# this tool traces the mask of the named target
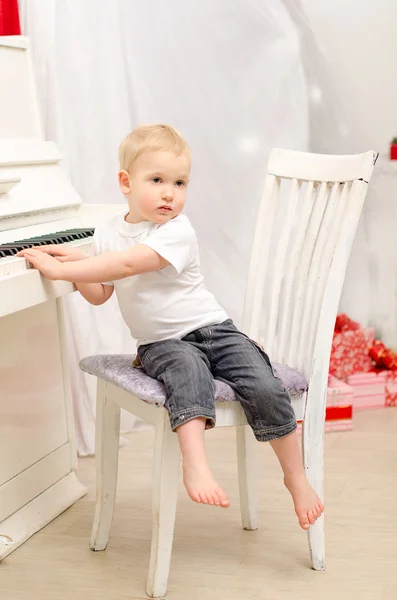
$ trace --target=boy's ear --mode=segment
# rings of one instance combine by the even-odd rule
[[[131,191],[131,190],[128,171],[124,170],[120,170],[118,174],[118,178],[119,186],[121,191],[124,195],[128,195]]]

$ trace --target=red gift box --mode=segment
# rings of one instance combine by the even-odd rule
[[[385,382],[385,405],[390,407],[393,406],[397,406],[397,371],[386,371]]]
[[[350,386],[334,377],[330,375],[328,384],[326,408],[325,427],[325,432],[353,430],[353,425],[352,421],[353,413],[353,390]],[[298,433],[301,433],[302,426],[302,422],[298,420]]]
[[[345,329],[335,332],[332,344],[329,373],[338,379],[346,381],[348,376],[354,373],[370,371],[372,367],[372,361],[369,355],[369,348],[372,344],[374,339],[374,330],[371,328],[362,328],[358,326],[358,328],[352,329]]]

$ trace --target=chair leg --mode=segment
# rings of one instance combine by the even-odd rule
[[[95,551],[104,550],[107,546],[114,509],[117,481],[120,425],[120,407],[110,399],[106,397],[106,383],[98,379],[98,385],[96,409],[96,442],[95,446],[96,460],[96,505],[94,521],[90,541],[90,548]]]
[[[171,429],[168,416],[165,409],[158,409],[163,411],[163,418],[156,426],[154,456],[153,482],[152,517],[152,535],[150,564],[146,592],[151,598],[164,597],[166,593],[169,573],[173,540],[180,470],[180,454],[177,436]]]
[[[257,489],[257,468],[256,441],[251,429],[248,425],[236,426],[237,455],[239,482],[240,505],[243,529],[248,530],[256,530],[258,526]]]
[[[303,462],[307,478],[321,500],[323,500],[323,476],[324,432],[324,427],[315,427],[313,422],[310,424],[310,417],[306,417],[303,424],[302,447],[303,445]],[[325,570],[325,548],[324,525],[324,514],[308,529],[308,537],[312,568],[319,571]]]

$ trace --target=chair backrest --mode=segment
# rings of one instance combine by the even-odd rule
[[[350,252],[369,182],[378,154],[371,152],[349,156],[318,155],[279,149],[274,149],[271,154],[256,226],[247,285],[243,324],[244,332],[261,343],[274,361],[284,363],[300,370],[310,379],[314,372],[324,381],[327,374],[335,320]]]

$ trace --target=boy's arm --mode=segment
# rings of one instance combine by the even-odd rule
[[[100,283],[80,283],[75,285],[81,294],[89,303],[96,305],[100,305],[104,303],[112,296],[115,287],[108,285],[104,285]],[[88,257],[86,254],[77,248],[65,245],[47,245],[37,247],[34,249],[56,258],[60,262],[66,262],[84,260]]]
[[[80,293],[87,301],[93,305],[99,305],[103,304],[113,295],[114,287],[110,285],[105,285],[98,283],[75,283],[76,287]]]
[[[23,256],[47,278],[53,280],[63,280],[73,282],[77,285],[81,283],[100,283],[104,281],[113,281],[139,274],[160,270],[170,264],[153,249],[145,245],[137,245],[124,251],[118,252],[111,252],[78,261],[61,263],[54,258],[42,252],[32,249],[27,249],[20,252],[18,256]]]

